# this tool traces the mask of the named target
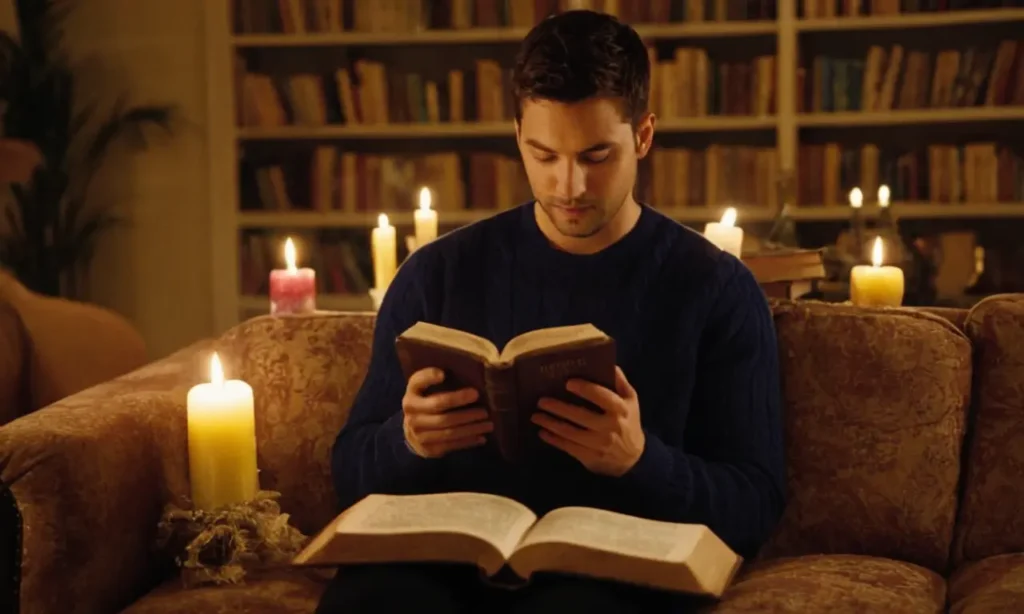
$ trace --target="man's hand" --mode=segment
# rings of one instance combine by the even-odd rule
[[[567,390],[603,409],[604,414],[598,414],[588,409],[549,398],[542,398],[537,405],[543,411],[533,414],[532,421],[541,427],[540,436],[543,441],[571,455],[592,472],[615,477],[623,475],[635,465],[644,450],[645,436],[641,426],[637,395],[620,368],[616,367],[615,392],[591,382],[576,380],[567,381]]]
[[[403,426],[406,442],[413,452],[424,458],[434,458],[443,456],[453,451],[479,446],[485,443],[485,434],[493,431],[493,424],[489,420],[486,410],[479,408],[457,409],[477,400],[479,395],[475,389],[467,388],[424,396],[425,390],[444,381],[444,372],[439,369],[428,368],[416,372],[410,377],[402,403],[404,417]]]

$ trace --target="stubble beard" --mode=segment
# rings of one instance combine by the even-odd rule
[[[591,204],[582,216],[576,219],[569,218],[557,205],[552,205],[538,200],[542,210],[554,228],[563,236],[578,239],[583,239],[591,237],[599,233],[619,211],[626,201],[625,195],[614,205],[607,202]]]

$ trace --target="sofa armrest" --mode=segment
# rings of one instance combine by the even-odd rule
[[[19,614],[118,611],[149,589],[159,579],[161,562],[152,549],[164,503],[187,491],[187,455],[185,399],[188,388],[202,379],[204,362],[208,366],[207,342],[202,342],[121,377],[73,395],[0,428],[0,476],[8,509],[1,511],[0,543],[16,546],[0,558],[13,568],[0,573],[5,598]]]

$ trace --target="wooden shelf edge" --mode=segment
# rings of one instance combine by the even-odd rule
[[[480,43],[518,43],[527,35],[528,28],[472,28],[460,30],[428,30],[417,32],[388,33],[354,32],[287,34],[276,33],[260,34],[236,34],[231,36],[232,45],[237,48],[314,47],[359,45],[367,46],[424,45],[450,45]],[[693,37],[734,37],[771,35],[777,31],[777,24],[774,20],[653,24],[638,24],[634,26],[641,38],[648,40],[660,40]]]
[[[941,12],[911,13],[889,16],[861,16],[803,19],[797,21],[796,29],[800,32],[824,32],[916,28],[938,27],[989,23],[994,24],[1024,21],[1024,8],[998,8],[996,9],[962,10]]]
[[[992,121],[1017,121],[1024,120],[1024,106],[985,106],[983,107],[965,107],[932,109],[896,110],[881,112],[821,112],[798,114],[796,122],[798,127],[804,128],[819,127],[834,127],[838,128],[868,126],[883,126],[900,124],[961,123]]]
[[[893,216],[899,219],[926,219],[1013,218],[1024,217],[1024,202],[1019,203],[895,203],[891,204]],[[800,206],[792,208],[790,218],[800,221],[839,221],[851,218],[852,212],[850,207],[845,205],[834,205],[830,206]],[[878,217],[881,208],[875,206],[865,206],[862,210],[864,216],[870,218]]]

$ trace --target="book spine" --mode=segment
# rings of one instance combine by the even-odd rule
[[[503,458],[509,461],[515,461],[523,455],[520,419],[517,412],[515,370],[507,365],[488,367],[485,371],[485,393],[491,419],[494,423],[493,440]]]

